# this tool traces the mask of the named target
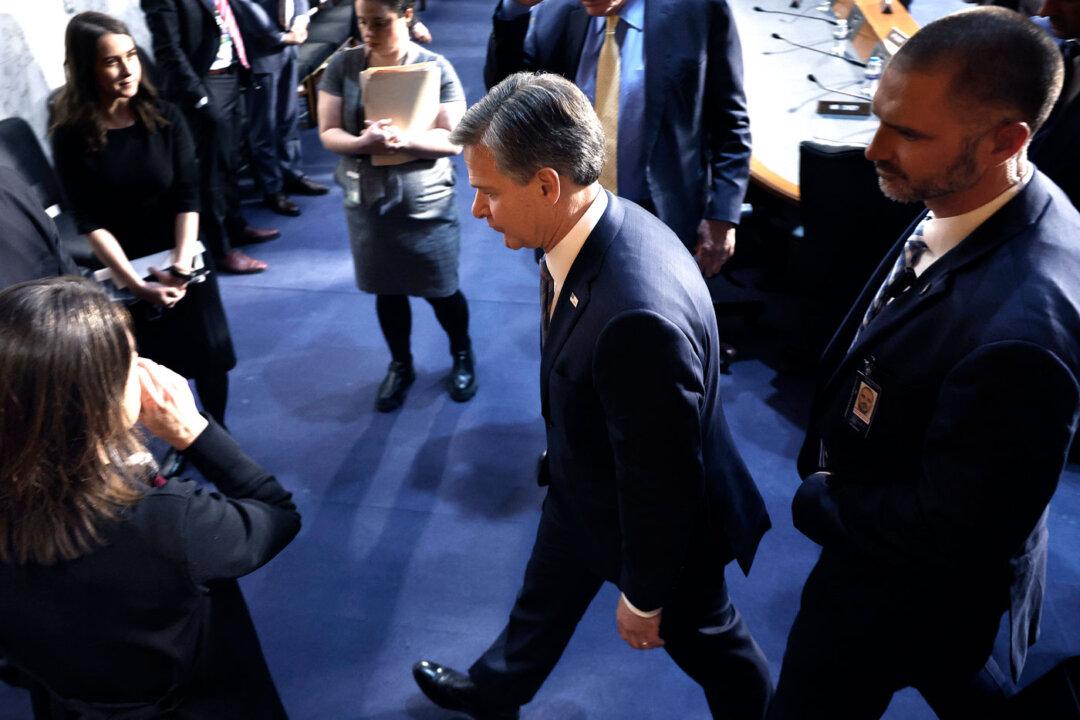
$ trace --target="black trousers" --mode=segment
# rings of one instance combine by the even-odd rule
[[[282,67],[275,73],[255,73],[252,85],[247,92],[247,112],[252,164],[255,177],[264,195],[282,192],[284,180],[302,176],[301,147],[298,129],[299,103],[296,90],[298,82],[296,50],[282,50],[287,56]]]
[[[869,568],[825,550],[806,581],[798,614],[790,632],[776,693],[768,713],[769,720],[868,720],[882,717],[896,691],[914,686],[942,720],[994,720],[1004,717],[1004,677],[990,657],[1006,598],[987,603],[994,593],[971,585],[958,591],[940,586],[934,594],[914,589],[900,571],[888,568]]]
[[[580,543],[575,541],[576,535],[561,526],[547,501],[522,586],[506,627],[490,648],[471,667],[468,673],[485,697],[502,704],[522,705],[530,701],[557,663],[583,614],[606,579],[583,564]],[[727,594],[722,564],[701,562],[690,565],[680,587],[664,609],[660,631],[667,652],[679,667],[703,687],[713,717],[735,720],[762,720],[771,690],[767,662]]]
[[[208,104],[200,109],[187,108],[187,118],[196,142],[196,149],[200,170],[200,195],[201,199],[200,230],[208,249],[215,258],[221,259],[232,250],[228,230],[243,226],[243,221],[239,219],[239,187],[237,177],[239,162],[241,114],[240,101],[240,82],[236,72],[206,76],[205,82],[208,92]]]

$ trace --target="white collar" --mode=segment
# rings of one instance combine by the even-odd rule
[[[607,193],[596,183],[597,192],[589,207],[570,230],[544,257],[554,282],[554,295],[556,302],[560,291],[571,268],[582,247],[602,216],[608,205]],[[552,310],[555,306],[555,301],[552,301]]]

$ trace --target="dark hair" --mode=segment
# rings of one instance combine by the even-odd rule
[[[78,557],[101,544],[100,525],[142,496],[126,467],[125,459],[146,450],[123,417],[123,398],[133,354],[130,320],[123,309],[110,301],[94,283],[74,276],[19,283],[0,292],[0,562],[49,564]]]
[[[84,140],[88,150],[99,151],[106,143],[106,131],[96,75],[98,40],[106,34],[132,35],[124,22],[103,13],[90,11],[77,14],[70,21],[65,32],[65,66],[66,82],[56,101],[54,118],[50,131],[62,127],[74,129]],[[156,91],[148,77],[143,73],[137,94],[130,100],[130,107],[138,121],[151,133],[169,124],[158,107]]]
[[[400,16],[404,14],[406,10],[415,8],[415,0],[373,0],[387,7],[389,11],[394,13]],[[362,0],[356,0],[357,3]]]
[[[585,95],[573,83],[555,74],[522,72],[511,75],[494,87],[477,103],[469,109],[450,136],[450,142],[459,145],[483,145],[491,152],[500,171],[522,184],[527,183],[542,167],[551,167],[561,175],[570,177],[579,185],[589,185],[598,179],[604,160],[604,135],[599,120]]]
[[[1014,119],[1028,123],[1033,135],[1048,117],[1061,90],[1064,72],[1061,54],[1050,35],[1015,11],[1000,7],[980,7],[954,13],[927,24],[905,43],[890,62],[902,71],[934,71],[945,68],[953,71],[951,89],[959,102],[982,114],[988,109],[999,109],[1014,114]]]

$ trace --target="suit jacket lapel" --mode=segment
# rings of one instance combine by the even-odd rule
[[[592,18],[588,15],[579,3],[575,3],[574,7],[569,11],[567,20],[565,42],[567,62],[565,72],[561,73],[572,82],[576,82],[576,77],[588,29]]]
[[[216,4],[215,0],[198,0],[199,4],[203,6],[203,8],[209,12],[211,16],[216,16]]]
[[[602,266],[605,253],[622,226],[625,211],[616,197],[608,193],[608,206],[594,229],[586,240],[573,263],[558,297],[549,326],[548,334],[541,357],[541,398],[543,416],[548,417],[548,379],[554,363],[589,302],[592,282]],[[571,301],[572,295],[577,303]]]
[[[823,358],[823,367],[834,367],[825,386],[829,385],[859,353],[863,347],[886,336],[921,310],[947,289],[955,273],[979,259],[1035,222],[1049,200],[1042,173],[1036,172],[1027,187],[924,273],[910,290],[891,304],[868,326],[848,352],[845,344],[850,342],[867,306],[888,274],[912,228],[906,232],[878,269],[832,341]],[[916,225],[925,214],[915,220]]]
[[[656,141],[666,101],[665,84],[671,65],[669,52],[679,34],[672,34],[668,26],[669,16],[673,11],[675,3],[664,0],[647,0],[645,8],[645,109],[643,140],[646,162]]]

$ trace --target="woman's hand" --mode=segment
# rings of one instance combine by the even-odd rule
[[[365,121],[365,129],[358,139],[358,154],[368,154],[375,155],[392,154],[397,152],[396,146],[399,141],[399,131],[390,119],[381,119],[376,121]]]
[[[139,285],[132,287],[132,292],[140,299],[162,307],[171,308],[185,296],[186,292],[183,279],[175,277],[170,274],[151,268],[151,272],[156,281],[141,281]]]
[[[136,360],[141,389],[141,406],[139,420],[154,435],[165,441],[178,450],[183,450],[189,447],[208,425],[208,421],[199,414],[193,395],[185,379],[171,370],[140,356]]]

